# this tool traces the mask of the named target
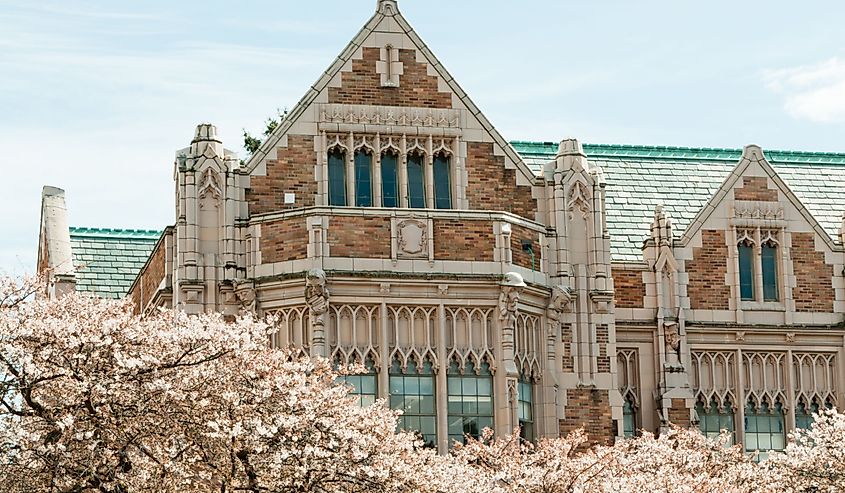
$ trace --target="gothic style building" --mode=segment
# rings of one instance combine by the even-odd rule
[[[725,427],[749,450],[781,450],[788,430],[807,425],[815,408],[845,405],[838,389],[845,380],[845,285],[841,214],[845,209],[845,154],[765,151],[751,144],[743,150],[586,145],[570,138],[557,143],[508,142],[490,123],[398,11],[395,0],[380,0],[375,14],[252,157],[243,164],[219,140],[212,124],[199,125],[189,146],[175,152],[175,223],[159,232],[68,228],[62,190],[44,188],[38,269],[51,273],[53,295],[75,289],[105,296],[128,296],[139,314],[164,306],[192,312],[277,314],[275,344],[346,363],[363,362],[371,372],[349,378],[363,405],[381,397],[404,412],[400,424],[418,431],[440,450],[488,425],[504,435],[520,425],[525,438],[556,436],[583,426],[594,441],[607,442],[644,430],[658,431],[672,423],[714,433]]]

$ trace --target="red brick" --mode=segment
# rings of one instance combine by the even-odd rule
[[[729,309],[730,289],[725,283],[725,277],[727,272],[728,252],[725,243],[725,232],[720,230],[704,230],[701,232],[702,238],[702,246],[693,249],[693,260],[686,262],[686,271],[689,276],[688,292],[691,309],[716,309],[725,310]]]
[[[644,305],[644,299],[646,292],[645,285],[642,278],[642,271],[638,270],[633,270],[613,269],[612,274],[614,285],[614,292],[615,306],[621,308],[642,308]]]

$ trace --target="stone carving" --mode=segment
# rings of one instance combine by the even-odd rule
[[[785,336],[787,344],[788,343],[794,343],[795,341],[796,334],[793,332],[787,332]]]
[[[590,204],[591,200],[591,194],[586,185],[580,181],[575,181],[570,188],[568,196],[568,209],[570,213],[572,213],[577,210],[585,216],[590,213],[591,208]]]
[[[312,314],[317,315],[321,315],[327,313],[329,308],[329,291],[326,285],[326,273],[321,269],[315,268],[308,271],[306,278],[306,287],[305,294],[306,302],[310,309]]]
[[[735,334],[735,340],[739,342],[744,342],[745,340],[745,332],[743,331],[737,331]]]
[[[398,258],[428,258],[428,228],[425,222],[415,219],[407,219],[397,223],[398,237]]]
[[[504,275],[504,279],[501,285],[502,287],[499,299],[499,313],[500,319],[504,321],[507,327],[513,327],[516,319],[517,308],[519,297],[523,288],[526,286],[521,275],[514,272],[510,272]]]
[[[776,202],[737,201],[734,203],[734,214],[737,219],[781,220],[784,220],[784,209],[782,205]]]
[[[339,104],[322,104],[320,111],[320,123],[368,124],[373,125],[428,127],[433,128],[460,128],[460,111],[451,109],[418,108],[386,106],[374,106]],[[384,66],[382,75],[386,75],[387,69],[387,60],[381,62]],[[400,65],[398,58],[391,63],[398,69]],[[397,71],[396,78],[401,75]]]
[[[664,322],[664,338],[666,353],[666,367],[671,371],[683,370],[680,360],[681,356],[681,343],[680,326],[678,322],[672,321]]]
[[[549,336],[555,336],[558,332],[561,321],[560,320],[563,313],[571,311],[572,297],[572,290],[567,286],[561,286],[559,285],[552,288],[548,310],[548,314],[549,322],[548,326]]]
[[[251,314],[256,314],[257,298],[253,282],[246,281],[236,282],[234,292],[242,311]]]

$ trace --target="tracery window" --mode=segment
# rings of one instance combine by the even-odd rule
[[[390,401],[391,409],[403,410],[403,415],[399,417],[398,425],[401,429],[418,432],[422,437],[426,445],[430,447],[436,446],[437,441],[436,416],[435,379],[431,363],[427,360],[420,366],[412,359],[407,362],[407,370],[403,373],[400,361],[394,358],[389,373]]]
[[[346,206],[346,153],[339,147],[335,147],[329,151],[328,155],[329,195],[329,205],[334,206]]]
[[[630,397],[625,399],[623,406],[623,436],[627,438],[634,437],[636,433],[636,411],[635,404]]]
[[[761,265],[763,289],[763,301],[778,301],[777,270],[777,245],[772,241],[768,241],[761,246]]]
[[[818,403],[814,401],[808,406],[803,402],[799,402],[796,407],[795,416],[795,423],[796,429],[800,429],[809,430],[814,420],[813,414],[817,414],[819,411]]]
[[[752,301],[775,302],[779,300],[779,284],[778,253],[779,243],[777,239],[778,231],[762,230],[758,228],[737,230],[738,237],[737,252],[739,277],[740,297],[742,301]]]
[[[525,440],[530,441],[534,441],[535,434],[534,429],[534,401],[533,384],[528,377],[521,375],[518,384],[518,417],[520,429],[520,437]]]
[[[468,362],[462,372],[458,362],[453,361],[449,367],[447,380],[448,394],[448,429],[450,445],[454,442],[464,443],[466,435],[477,439],[484,428],[493,428],[493,383],[489,365],[486,361],[481,363],[477,369],[473,362]]]
[[[409,154],[407,158],[408,199],[409,208],[426,208],[425,191],[424,166],[424,155],[418,151],[414,151]]]
[[[399,192],[398,167],[398,154],[390,150],[388,150],[381,155],[381,174],[382,196],[382,207],[399,207]]]
[[[696,404],[696,411],[698,415],[700,431],[708,438],[717,438],[721,433],[723,429],[730,433],[730,446],[734,443],[735,430],[734,419],[734,415],[730,403],[726,402],[724,406],[720,407],[715,400],[711,400],[707,407],[700,400]]]
[[[362,148],[356,151],[354,157],[355,187],[355,205],[359,207],[371,207],[373,204],[372,179],[372,154],[367,150]]]
[[[338,381],[346,384],[352,387],[350,394],[356,396],[360,407],[366,407],[375,403],[378,394],[377,389],[377,374],[375,368],[374,362],[368,358],[364,366],[368,370],[367,373],[360,374],[342,375],[338,377]]]
[[[771,451],[782,451],[785,447],[785,435],[784,416],[781,404],[777,402],[772,409],[765,400],[757,407],[750,400],[746,407],[745,416],[745,451],[750,452],[759,451],[758,460],[765,460]]]
[[[740,292],[742,300],[755,300],[754,287],[754,270],[753,266],[754,262],[753,247],[749,240],[745,240],[738,245],[739,270],[740,278]]]
[[[435,208],[440,209],[450,209],[452,205],[451,197],[450,160],[449,156],[442,152],[435,155],[433,164]]]

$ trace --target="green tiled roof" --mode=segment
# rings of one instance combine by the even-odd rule
[[[119,298],[125,296],[139,272],[145,264],[157,241],[161,235],[161,231],[144,230],[82,228],[70,227],[70,233],[72,253],[74,265],[77,270],[76,279],[78,291],[90,292],[102,297],[111,298]]]
[[[612,258],[617,261],[641,261],[641,246],[648,234],[655,207],[660,202],[674,222],[676,235],[683,232],[702,207],[706,204],[740,160],[742,151],[738,149],[583,144],[583,148],[590,162],[602,168],[607,182],[607,217],[611,238]],[[764,150],[765,157],[799,199],[833,238],[837,237],[842,215],[845,210],[845,153],[829,153]],[[541,173],[543,164],[554,159],[558,149],[557,142],[511,142],[530,168],[537,174]]]

